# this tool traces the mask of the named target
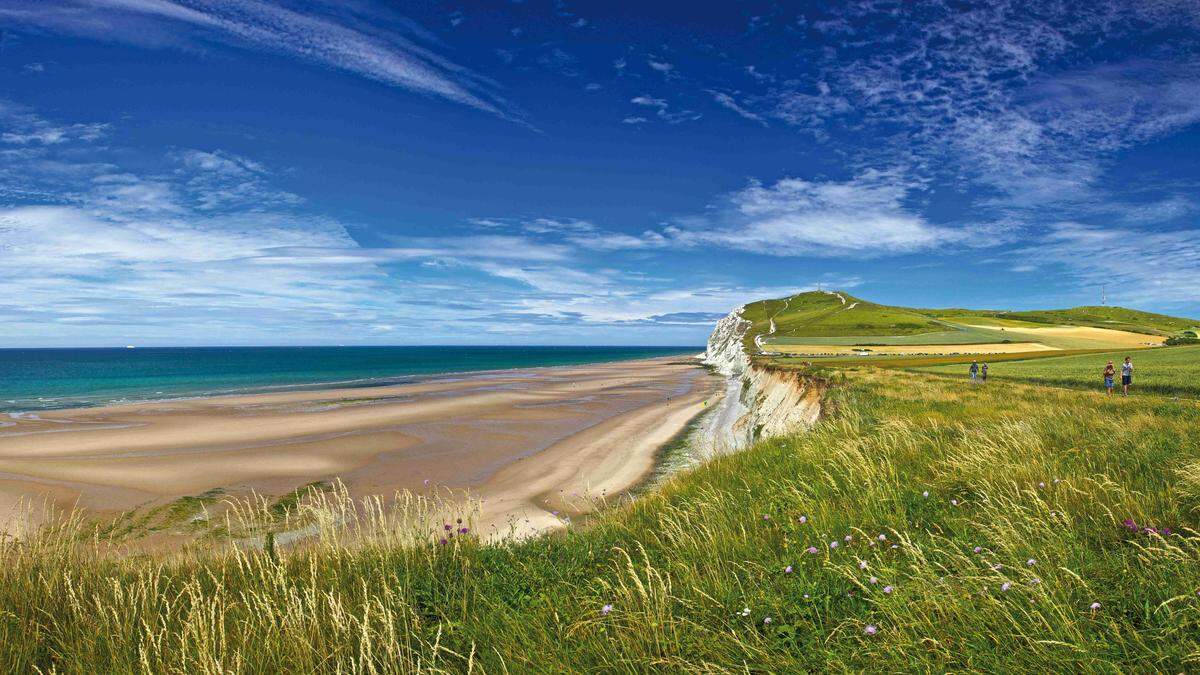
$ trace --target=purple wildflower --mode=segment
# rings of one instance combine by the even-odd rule
[[[864,633],[869,636],[872,636],[876,634],[878,630],[876,626],[868,624],[864,629]]]
[[[882,542],[887,540],[887,538],[885,534],[882,533],[878,535],[877,539]]]
[[[1041,582],[1040,578],[1034,577],[1030,582],[1031,585],[1036,585],[1041,583]]]
[[[844,541],[848,543],[852,541],[853,537],[851,535],[847,535],[844,537]]]
[[[1046,486],[1044,482],[1039,482],[1038,484],[1038,488],[1040,489],[1044,489]]]
[[[769,520],[769,515],[765,514],[761,517],[764,521]]]
[[[1004,582],[1000,587],[1000,591],[1004,592],[1008,591],[1011,587],[1011,583],[1009,582]]]
[[[613,604],[605,604],[601,609],[601,615],[608,615],[613,609]]]
[[[858,565],[860,569],[867,569],[868,565],[869,564],[865,561],[859,561]]]
[[[462,527],[458,529],[459,534],[465,534],[469,533],[469,528],[467,527]]]
[[[446,531],[450,531],[452,528],[453,527],[449,524],[444,524],[444,530]]]
[[[800,524],[806,524],[808,520],[806,516],[802,515],[798,519]]]
[[[831,549],[836,549],[839,545],[840,544],[836,541],[832,541],[829,545]]]
[[[927,490],[925,491],[923,491],[922,495],[924,498],[928,498],[929,496],[929,491]]]
[[[441,538],[439,542],[441,545],[446,545],[448,544],[448,540],[445,538]]]
[[[869,578],[869,583],[873,585],[877,584],[878,582],[878,578],[874,576],[873,576]]]
[[[814,554],[818,553],[818,549],[814,546],[810,546],[806,551],[810,554]]]
[[[793,572],[793,568],[791,565],[787,565],[784,569],[784,573],[786,574],[790,574]]]
[[[1026,561],[1026,565],[1031,567],[1037,564],[1037,560],[1033,558],[1031,558]]]
[[[886,594],[892,594],[894,590],[894,587],[890,585],[886,585],[888,586],[884,586],[882,590]]]
[[[982,548],[981,546],[978,546],[974,547],[973,551],[977,554],[981,553],[983,549]]]
[[[764,625],[768,625],[772,622],[772,618],[768,616],[763,619],[763,623]]]
[[[1089,607],[1090,610],[1095,611],[1099,610],[1101,607],[1101,603],[1097,602],[1093,602]]]

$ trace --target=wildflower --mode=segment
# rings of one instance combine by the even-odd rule
[[[1099,610],[1101,607],[1101,603],[1097,602],[1093,602],[1089,607],[1090,610],[1095,611]]]
[[[456,519],[456,524],[462,525],[462,520],[463,519],[460,518]]]
[[[873,585],[877,584],[878,582],[878,578],[874,576],[873,576],[869,578],[869,583]]]
[[[848,543],[852,541],[853,537],[851,535],[847,535],[844,537],[844,541]]]
[[[448,544],[448,540],[445,538],[443,538],[439,540],[440,545],[446,545]]]
[[[878,630],[876,626],[868,624],[864,629],[864,633],[869,636],[872,636],[876,634]]]
[[[1060,483],[1062,479],[1058,478],[1054,478],[1052,482],[1052,483],[1056,485]]]
[[[469,528],[467,527],[460,527],[458,531],[459,534],[463,534],[464,535],[469,533]]]
[[[885,594],[892,594],[894,590],[894,586],[888,585],[882,589]]]
[[[980,546],[976,546],[973,550],[975,554],[980,554],[982,551],[982,547]]]
[[[996,563],[992,565],[992,569],[996,571],[999,571],[1002,567],[1001,563]]]
[[[1011,587],[1011,583],[1009,582],[1004,582],[1000,587],[1000,591],[1004,592],[1008,591]]]
[[[1037,560],[1032,558],[1031,558],[1026,561],[1027,566],[1031,567],[1037,564]]]
[[[956,499],[951,499],[951,502],[952,506],[957,506],[958,504],[958,500]]]
[[[806,549],[807,553],[811,554],[815,554],[818,553],[818,549],[814,546],[811,546]]]
[[[806,516],[802,515],[801,515],[798,520],[800,524],[806,524],[808,520]]]
[[[831,549],[836,549],[839,545],[840,544],[836,541],[832,541],[829,545]]]
[[[1044,482],[1039,482],[1038,484],[1038,488],[1041,489],[1045,489],[1046,486]]]
[[[929,491],[927,490],[925,491],[923,491],[922,495],[924,498],[928,498],[929,496]]]
[[[805,599],[809,599],[810,597],[810,595],[806,593],[806,594],[803,595],[804,600]]]
[[[881,542],[886,541],[887,538],[885,534],[882,533],[878,535],[877,539]]]
[[[761,517],[764,521],[769,520],[769,515],[765,514]]]
[[[601,609],[601,615],[608,615],[613,609],[613,604],[605,604]]]
[[[424,485],[427,486],[430,484],[430,479],[425,479],[424,481]]]
[[[899,547],[899,545],[897,544],[893,544],[889,547],[892,549],[898,549]]]
[[[453,527],[449,524],[444,524],[444,530],[446,531],[450,531],[452,528]]]
[[[742,610],[742,616],[749,616],[751,612],[751,610],[747,607]]]
[[[865,561],[859,561],[859,569],[867,569],[868,565],[869,564]]]
[[[784,569],[784,573],[786,574],[790,574],[793,572],[793,568],[791,565],[787,565]]]
[[[1138,525],[1131,519],[1126,518],[1123,523],[1125,527],[1131,530],[1136,530]]]
[[[768,625],[772,622],[772,618],[768,616],[763,619],[763,623],[764,625]]]
[[[1041,583],[1041,582],[1040,578],[1034,577],[1030,582],[1031,585],[1036,585]]]

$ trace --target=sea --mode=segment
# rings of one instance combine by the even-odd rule
[[[11,416],[40,411],[170,399],[274,392],[331,387],[361,387],[406,383],[426,379],[479,372],[596,363],[676,355],[690,356],[702,351],[704,347],[570,346],[501,346],[323,347],[240,347],[0,349],[0,412]]]

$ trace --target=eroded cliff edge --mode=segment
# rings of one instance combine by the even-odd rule
[[[717,323],[708,341],[703,361],[726,378],[726,392],[717,410],[705,419],[702,435],[710,446],[706,450],[710,455],[738,451],[758,439],[774,437],[807,429],[820,419],[824,384],[793,372],[781,370],[756,363],[746,351],[747,335],[754,325],[743,317],[743,308],[737,308]]]

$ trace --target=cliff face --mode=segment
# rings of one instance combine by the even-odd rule
[[[708,341],[704,362],[727,377],[726,393],[717,410],[708,417],[701,432],[708,445],[706,454],[721,454],[740,450],[755,440],[788,434],[811,427],[820,418],[822,386],[804,379],[797,374],[773,370],[753,365],[743,346],[745,337],[752,324],[742,317],[742,308],[738,308],[718,322]]]

